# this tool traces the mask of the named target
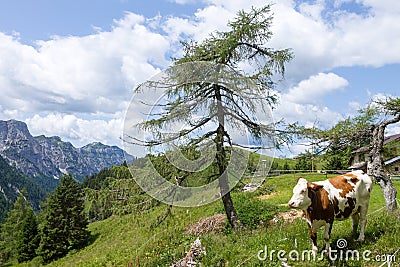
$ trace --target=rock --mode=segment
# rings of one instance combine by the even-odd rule
[[[177,262],[171,265],[170,267],[193,267],[197,266],[200,256],[205,255],[206,255],[206,251],[205,250],[202,246],[201,242],[199,238],[198,238],[191,244],[190,249],[187,253],[186,256]]]
[[[254,184],[248,183],[250,184],[246,184],[242,189],[243,192],[253,192],[257,190],[257,189],[261,187],[261,185],[259,184]]]

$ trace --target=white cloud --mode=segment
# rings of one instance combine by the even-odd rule
[[[317,3],[312,4],[305,2],[306,3],[301,3],[299,6],[300,13],[306,16],[315,21],[321,21],[322,19],[322,15],[321,17],[322,12],[325,8],[325,4],[323,0],[319,0],[315,2]]]
[[[82,146],[91,142],[100,142],[111,145],[118,145],[122,148],[122,143],[120,139],[123,125],[123,118],[122,114],[115,114],[115,118],[106,120],[102,119],[83,119],[73,115],[56,113],[52,113],[45,116],[35,115],[31,118],[25,120],[32,135],[60,136],[65,141],[70,141],[76,146]]]
[[[383,93],[376,93],[378,94],[374,94],[371,98],[371,101],[384,101],[390,97],[394,97],[392,95]]]
[[[111,31],[102,31],[98,29],[96,33],[82,37],[74,36],[54,36],[48,41],[37,41],[36,46],[22,44],[17,37],[0,33],[0,86],[2,93],[0,100],[0,115],[2,119],[16,119],[25,120],[34,134],[57,135],[77,145],[83,145],[88,142],[99,141],[108,144],[116,144],[121,145],[120,138],[124,113],[132,96],[133,88],[159,71],[156,66],[168,66],[168,61],[165,56],[170,46],[170,41],[164,36],[149,29],[143,16],[127,12],[121,19],[115,20]],[[96,118],[101,114],[101,119]]]
[[[169,48],[169,42],[163,35],[151,31],[145,26],[143,17],[132,13],[127,13],[122,19],[114,21],[115,25],[110,32],[98,32],[91,35],[80,37],[72,36],[64,37],[56,36],[47,41],[37,41],[37,47],[21,44],[16,38],[0,33],[0,86],[6,93],[0,100],[0,104],[4,109],[15,108],[18,100],[24,104],[19,106],[22,112],[53,111],[94,113],[98,111],[114,113],[120,107],[120,102],[129,100],[134,87],[159,71],[153,66],[165,66],[169,63],[165,58],[165,54]]]
[[[175,38],[178,37],[184,37],[190,36],[191,39],[198,41],[202,40],[210,36],[209,35],[217,30],[221,31],[227,29],[228,20],[234,17],[235,13],[221,6],[211,5],[201,9],[200,9],[191,17],[181,18],[183,17],[169,17],[165,22],[163,29],[167,32],[168,36]]]
[[[372,7],[374,14],[378,14],[385,13],[383,14],[392,13],[392,15],[398,14],[400,10],[400,1],[384,0],[377,1],[373,0],[356,0],[356,2],[361,3],[366,6]]]
[[[95,140],[118,142],[121,120],[116,114],[122,114],[128,105],[134,87],[147,79],[169,64],[168,56],[181,53],[177,39],[189,36],[195,40],[202,40],[216,30],[224,30],[228,20],[233,18],[239,9],[248,9],[252,6],[261,6],[266,4],[265,0],[243,1],[206,0],[207,5],[190,16],[146,18],[138,14],[126,13],[122,18],[114,20],[110,32],[96,28],[93,34],[85,36],[54,36],[49,40],[37,42],[34,46],[21,43],[18,34],[8,35],[0,33],[0,112],[0,117],[26,120],[37,134],[60,135],[79,143]],[[339,92],[348,85],[347,80],[331,72],[333,68],[343,66],[380,66],[392,63],[400,63],[400,25],[399,21],[400,1],[382,0],[334,0],[334,9],[324,1],[319,0],[300,4],[292,0],[281,0],[272,6],[274,17],[272,30],[274,35],[269,46],[279,49],[292,47],[295,57],[286,67],[286,81],[280,84],[281,102],[274,115],[278,118],[285,118],[289,121],[299,120],[307,124],[317,121],[326,126],[340,119],[342,115],[330,109],[323,101],[328,94]],[[363,14],[337,9],[348,2],[368,7]],[[349,98],[349,108],[355,108],[360,105]],[[182,5],[192,0],[174,0]],[[101,130],[103,126],[110,130]]]
[[[324,97],[336,91],[340,91],[349,84],[347,80],[333,73],[320,73],[302,81],[290,89],[285,93],[278,93],[280,100],[279,104],[274,113],[275,117],[278,119],[283,118],[289,123],[299,122],[307,127],[311,127],[315,126],[323,128],[327,128],[342,119],[344,115],[338,111],[333,111],[324,104]]]
[[[168,1],[183,5],[186,4],[195,2],[197,0],[170,0]]]
[[[350,101],[348,104],[351,109],[354,110],[358,110],[363,106],[358,102],[354,101]]]
[[[327,128],[332,125],[343,119],[343,114],[332,110],[327,107],[323,105],[305,104],[307,105],[282,100],[274,113],[277,119],[283,118],[290,123],[297,122],[301,123],[307,127],[318,126],[316,127]]]
[[[333,73],[319,73],[316,75],[314,75],[305,80],[301,81],[298,85],[290,89],[287,93],[281,97],[286,99],[291,102],[301,104],[306,104],[322,102],[322,97],[331,92],[343,89],[344,87],[348,85],[348,81],[345,79]]]
[[[274,12],[273,31],[274,35],[271,43],[273,47],[282,48],[292,48],[295,56],[294,60],[288,64],[287,75],[292,83],[297,83],[306,77],[319,72],[324,72],[340,66],[372,66],[376,67],[392,63],[400,63],[400,25],[398,15],[391,11],[388,2],[377,4],[378,1],[364,1],[364,4],[370,6],[365,13],[359,14],[349,11],[333,9],[327,6],[324,1],[317,1],[313,3],[302,3],[297,8],[293,2],[279,2],[271,7]]]

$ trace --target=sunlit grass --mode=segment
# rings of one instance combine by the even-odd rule
[[[158,217],[166,211],[167,206],[160,206],[140,214],[120,216],[113,216],[103,221],[96,222],[88,225],[93,237],[92,243],[82,250],[70,252],[67,256],[48,265],[49,266],[127,266],[168,266],[184,256],[195,236],[184,234],[189,225],[222,210],[222,204],[220,200],[208,205],[196,208],[172,208],[172,215],[159,225],[155,226]],[[302,219],[298,219],[292,223],[279,222],[275,224],[266,223],[262,226],[235,233],[228,229],[221,233],[207,233],[199,237],[206,248],[207,254],[202,258],[203,266],[280,266],[282,262],[275,257],[271,259],[261,260],[256,256],[260,250],[283,250],[288,252],[294,249],[298,251],[308,250],[312,247],[306,222]],[[348,242],[347,249],[362,251],[370,250],[372,256],[394,253],[400,246],[400,235],[399,212],[391,216],[386,215],[384,199],[379,185],[374,185],[372,193],[367,225],[366,230],[366,239],[364,243],[354,242],[351,237],[351,220],[336,222],[333,227],[331,240],[332,248],[335,249],[337,240],[343,238]],[[263,186],[275,193],[271,197],[261,200],[266,204],[277,207],[282,211],[289,210],[286,204],[291,196],[293,187],[296,183],[299,174],[288,174],[277,177],[268,178]],[[350,260],[332,262],[333,266],[380,266],[376,261],[364,261]],[[325,260],[321,262],[308,262],[288,260],[289,266],[327,266],[329,262]],[[327,177],[322,174],[303,174],[302,176],[311,181],[321,180]],[[246,196],[250,198],[263,193],[253,194],[248,194],[242,197],[235,197],[246,193],[233,193],[236,202]],[[40,260],[36,259],[20,266],[38,266]],[[322,249],[324,242],[320,231],[318,245]],[[396,181],[395,186],[400,193],[400,182]],[[398,267],[400,260],[400,251],[397,255]]]

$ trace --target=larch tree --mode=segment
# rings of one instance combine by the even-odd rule
[[[326,130],[314,129],[306,129],[301,127],[297,131],[301,136],[315,137],[319,138],[320,149],[326,153],[330,157],[338,156],[345,157],[348,161],[349,152],[363,146],[367,146],[368,152],[365,163],[366,163],[364,170],[380,185],[385,199],[387,212],[391,212],[397,208],[396,196],[397,192],[388,173],[385,169],[383,157],[385,134],[387,127],[400,121],[400,98],[393,97],[372,102],[367,108],[361,109],[356,117],[348,118],[339,122],[330,129]]]
[[[385,131],[388,126],[400,122],[400,98],[389,98],[383,101],[378,101],[378,104],[382,112],[386,117],[373,125],[370,132],[371,136],[370,149],[367,162],[367,174],[375,178],[376,181],[380,186],[383,192],[386,204],[386,208],[388,212],[394,211],[397,207],[397,191],[392,182],[390,177],[385,169],[383,157],[383,148],[385,137]]]
[[[238,12],[236,18],[229,22],[227,31],[216,31],[200,42],[191,41],[183,42],[183,56],[174,60],[174,66],[189,66],[180,68],[174,73],[169,73],[173,86],[166,86],[165,93],[167,101],[158,107],[162,108],[158,117],[151,117],[138,125],[141,129],[155,133],[155,138],[146,140],[143,145],[154,146],[161,145],[173,140],[184,139],[189,140],[184,145],[197,146],[209,139],[214,143],[216,152],[215,156],[216,172],[220,193],[229,223],[235,231],[242,227],[231,198],[227,170],[228,151],[236,144],[232,141],[232,135],[239,129],[244,129],[257,141],[262,142],[263,138],[270,137],[276,133],[273,123],[267,124],[257,120],[257,112],[266,112],[277,103],[277,98],[272,89],[276,86],[275,77],[283,77],[286,63],[293,57],[290,49],[283,49],[277,50],[266,46],[272,37],[271,26],[273,18],[270,5],[260,8],[253,8],[247,12],[242,10]],[[162,136],[162,131],[168,125],[178,122],[189,125],[189,127],[177,131],[172,135]],[[205,68],[196,69],[196,62],[208,63]],[[200,136],[194,137],[190,135],[199,128],[203,130]],[[212,76],[220,76],[220,80],[208,79],[207,71]],[[143,90],[143,86],[139,86],[137,91]]]

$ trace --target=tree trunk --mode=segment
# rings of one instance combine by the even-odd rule
[[[396,200],[397,191],[395,187],[393,185],[390,179],[386,181],[382,179],[378,182],[382,189],[384,196],[385,199],[387,212],[392,212],[397,209],[397,204]]]
[[[383,166],[383,162],[378,162],[381,160],[373,160],[367,164],[367,174],[373,177],[375,180],[380,186],[382,190],[385,199],[387,212],[391,212],[395,210],[397,208],[397,204],[396,199],[397,191],[395,187],[394,187],[390,178],[386,173],[381,166]]]
[[[223,174],[222,177],[219,178],[219,182],[220,190],[222,196],[222,200],[227,217],[228,220],[231,226],[234,231],[238,231],[242,226],[240,223],[239,218],[234,207],[233,202],[231,198],[229,190],[226,194],[222,193],[227,189],[223,187],[228,184],[228,182],[226,178],[227,174]],[[225,175],[225,179],[223,178]]]
[[[226,171],[226,155],[224,147],[224,140],[225,132],[224,121],[225,119],[224,112],[220,90],[218,85],[214,85],[215,87],[215,92],[217,103],[217,115],[219,124],[217,130],[217,135],[215,139],[216,147],[217,150],[216,159],[217,162],[219,175],[218,180],[223,203],[227,218],[234,231],[238,230],[242,227],[232,201],[230,194],[229,184],[228,179],[228,175]]]
[[[217,145],[217,155],[216,155],[219,174],[218,180],[223,203],[227,218],[234,231],[237,231],[241,227],[238,216],[234,207],[232,199],[231,199],[228,179],[228,175],[226,171],[225,172],[226,168],[225,164],[226,160],[226,156],[225,151],[223,145],[223,138],[224,140],[223,132],[221,136],[219,129],[218,131],[216,139]],[[222,128],[220,124],[219,128],[217,128],[223,130],[223,126]]]
[[[384,131],[389,122],[385,121],[374,127],[372,134],[371,149],[368,160],[367,167],[367,174],[375,179],[375,180],[380,186],[382,190],[385,199],[387,212],[391,212],[397,209],[397,204],[396,200],[397,190],[393,185],[390,176],[385,172],[384,167],[384,163],[382,154],[384,141]]]

